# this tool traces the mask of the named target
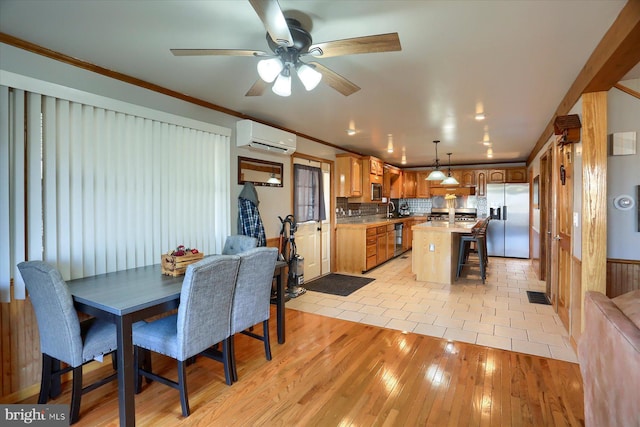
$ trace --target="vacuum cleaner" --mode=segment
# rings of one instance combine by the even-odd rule
[[[297,224],[293,215],[287,215],[284,219],[279,216],[282,225],[280,235],[280,252],[279,256],[280,260],[287,262],[288,266],[288,275],[286,295],[290,298],[295,298],[305,293],[306,289],[302,286],[304,283],[304,258],[297,253],[294,234],[297,230]]]

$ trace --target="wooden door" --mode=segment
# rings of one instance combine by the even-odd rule
[[[573,176],[572,145],[566,145],[561,148],[557,148],[558,171],[559,177],[557,181],[557,192],[556,227],[557,233],[555,238],[558,243],[557,252],[557,270],[558,288],[557,305],[558,314],[566,328],[570,330],[571,287],[572,279],[572,240],[571,242],[573,207]]]

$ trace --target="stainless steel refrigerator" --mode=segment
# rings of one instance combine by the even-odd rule
[[[488,255],[493,256],[524,258],[529,258],[529,183],[519,184],[487,184],[487,207],[491,218],[487,231],[487,237]]]

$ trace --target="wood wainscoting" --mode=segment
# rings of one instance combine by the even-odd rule
[[[606,294],[610,299],[631,291],[640,289],[640,260],[607,259],[606,282]]]
[[[11,396],[35,385],[39,385],[41,369],[40,357],[39,336],[36,318],[30,300],[14,300],[9,303],[0,303],[0,331],[2,338],[0,346],[1,362],[0,368],[1,372],[0,381],[1,392],[0,402],[11,403]]]
[[[577,344],[581,335],[582,330],[581,326],[582,322],[582,304],[581,300],[582,296],[582,283],[581,260],[572,255],[571,295],[571,299],[573,302],[570,308],[570,312],[571,320],[569,332],[571,343],[574,349],[577,351]]]

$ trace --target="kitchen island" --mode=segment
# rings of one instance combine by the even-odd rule
[[[425,216],[408,216],[399,218],[354,218],[346,222],[338,223],[336,229],[336,272],[360,274],[378,266],[407,250],[411,249],[412,235],[411,230],[413,225],[427,221]],[[399,223],[403,226],[398,229]],[[400,239],[401,245],[397,244]]]
[[[476,221],[464,221],[452,223],[445,221],[432,221],[412,226],[413,236],[412,271],[416,276],[416,280],[442,284],[452,284],[456,277],[458,252],[461,234],[470,233],[472,229],[477,223]]]

